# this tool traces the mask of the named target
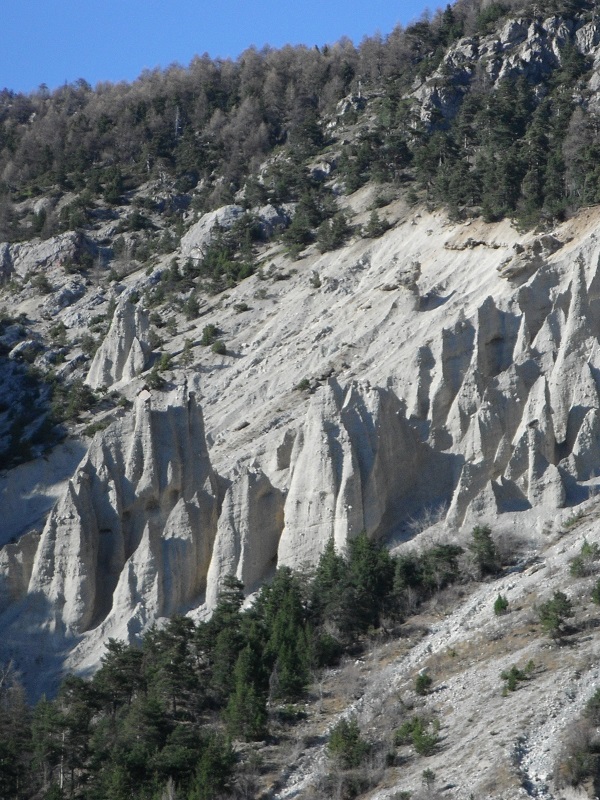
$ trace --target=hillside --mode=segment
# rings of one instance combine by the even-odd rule
[[[37,764],[36,778],[0,774],[6,796],[79,797],[125,797],[216,797],[227,788],[236,797],[403,797],[576,798],[597,794],[598,491],[600,487],[600,258],[597,166],[600,29],[594,2],[557,3],[541,18],[532,4],[460,2],[389,37],[322,50],[247,51],[236,63],[198,59],[189,67],[144,75],[131,86],[74,86],[27,97],[6,92],[1,99],[0,328],[0,662],[23,683],[31,701],[55,693],[67,673],[94,679],[88,696],[76,680],[33,716],[34,726],[17,747]],[[211,754],[211,730],[232,734],[239,768],[235,778],[208,789],[167,747]],[[167,720],[151,756],[139,757],[139,785],[129,786],[111,759],[131,746],[128,731],[157,712]],[[334,761],[328,741],[339,719],[356,720],[371,749],[360,765]],[[231,720],[241,670],[264,704],[265,719],[243,735]],[[38,733],[56,711],[64,730],[82,737],[67,785],[62,751]],[[181,643],[194,690],[166,690],[172,636]],[[318,580],[332,551],[350,560],[341,570],[339,608]],[[495,557],[485,563],[473,531],[491,531]],[[567,605],[553,626],[542,611],[560,592]],[[290,646],[301,687],[282,689]],[[110,695],[114,674],[128,684],[134,662],[139,683]],[[0,693],[10,718],[16,703],[8,676]],[[227,657],[211,648],[234,625]],[[414,719],[430,746],[415,754]],[[362,596],[370,546],[377,566]],[[431,675],[432,686],[415,693],[418,675]],[[277,597],[296,621],[278,618]],[[184,729],[200,739],[183,744]]]

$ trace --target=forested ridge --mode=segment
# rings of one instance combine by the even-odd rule
[[[413,199],[424,198],[452,209],[475,207],[492,220],[514,213],[530,224],[597,201],[596,161],[598,128],[584,79],[591,66],[574,44],[574,32],[595,16],[595,2],[546,2],[542,11],[536,3],[461,1],[385,36],[368,37],[355,47],[348,39],[326,47],[249,48],[235,61],[196,57],[189,66],[144,72],[134,83],[88,85],[83,79],[50,92],[43,86],[27,96],[5,89],[0,95],[0,239],[15,240],[90,225],[99,206],[126,204],[128,193],[150,179],[170,180],[174,192],[193,193],[194,209],[202,212],[231,201],[241,189],[248,208],[263,203],[297,200],[310,192],[300,166],[311,156],[335,150],[345,191],[350,192],[369,179],[411,188]],[[464,84],[464,75],[455,72],[445,54],[460,40],[477,44],[500,29],[507,19],[521,15],[532,25],[556,12],[568,25],[570,36],[561,43],[561,57],[540,83],[514,72],[494,87],[484,65]],[[433,75],[437,92],[454,91],[456,108],[449,114],[420,116],[414,88]],[[340,101],[350,95],[359,101],[344,119],[358,124],[352,139],[339,141],[330,125]],[[73,197],[57,211],[45,208],[33,213],[23,200],[49,195],[57,201],[69,192]],[[172,223],[177,221],[177,206],[159,209]]]

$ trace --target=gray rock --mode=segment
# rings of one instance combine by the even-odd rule
[[[21,324],[15,323],[6,327],[3,333],[0,337],[0,345],[7,347],[13,347],[18,342],[26,336],[26,329]]]
[[[183,258],[201,259],[205,248],[210,242],[217,226],[226,229],[231,228],[236,221],[245,211],[243,207],[238,205],[228,205],[203,215],[198,222],[191,227],[181,239],[181,250]]]
[[[262,234],[267,239],[288,227],[291,220],[290,216],[283,207],[276,207],[272,205],[267,205],[258,209],[254,212],[258,218]]]
[[[61,310],[74,304],[86,293],[86,286],[79,280],[73,279],[63,286],[56,292],[48,296],[44,303],[44,311],[52,316],[56,316]]]
[[[118,304],[109,330],[103,342],[95,354],[85,381],[91,388],[109,387],[123,381],[130,381],[145,369],[150,351],[148,342],[149,326],[147,314],[142,308],[130,302],[125,296]]]
[[[39,353],[43,351],[44,347],[40,341],[35,339],[28,339],[21,342],[12,348],[8,355],[10,359],[22,361],[32,362]]]

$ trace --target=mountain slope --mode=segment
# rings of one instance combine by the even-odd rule
[[[133,643],[175,613],[205,621],[215,609],[228,574],[240,579],[251,597],[283,566],[309,574],[331,541],[341,553],[363,532],[401,554],[424,552],[433,544],[470,546],[472,529],[490,526],[506,567],[497,578],[450,587],[411,615],[396,638],[320,677],[305,721],[281,736],[304,737],[308,745],[288,759],[274,748],[271,778],[262,770],[259,787],[269,797],[332,796],[332,766],[325,739],[340,716],[354,715],[377,747],[364,792],[379,798],[401,796],[576,797],[592,786],[575,777],[581,719],[596,683],[597,613],[591,596],[597,565],[575,578],[568,565],[583,549],[598,546],[596,497],[600,478],[600,213],[594,169],[600,31],[592,4],[576,3],[545,19],[507,6],[458,3],[446,14],[389,37],[380,53],[389,70],[353,96],[328,73],[326,102],[288,107],[306,112],[276,123],[257,150],[239,151],[234,114],[259,127],[246,98],[193,121],[182,111],[173,133],[174,157],[164,143],[123,175],[112,164],[119,126],[107,120],[101,173],[80,172],[90,186],[77,185],[73,156],[62,185],[51,168],[19,172],[19,159],[43,129],[9,97],[3,125],[18,128],[13,149],[4,144],[8,234],[0,249],[3,276],[0,322],[0,495],[4,512],[0,533],[0,662],[16,664],[32,697],[55,691],[64,673],[94,674],[111,638]],[[573,623],[554,642],[544,637],[538,610],[559,590],[576,606]],[[393,733],[415,712],[439,735],[431,754],[419,757]],[[90,119],[113,97],[80,86],[65,120]],[[232,67],[220,101],[248,78],[249,60]],[[285,55],[293,62],[300,52],[255,56],[256,81]],[[332,57],[339,69],[366,53],[341,44]],[[421,697],[413,689],[423,669],[434,678],[434,691]],[[30,99],[50,115],[60,96]],[[506,597],[510,614],[493,615],[497,596]],[[501,689],[514,665],[518,691]],[[184,170],[191,151],[209,161]],[[403,70],[389,69],[395,41]],[[224,81],[225,65],[201,68]],[[303,54],[314,65],[330,57]],[[239,751],[247,767],[255,750]],[[157,128],[166,121],[155,102]]]

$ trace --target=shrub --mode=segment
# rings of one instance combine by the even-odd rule
[[[82,352],[90,357],[94,355],[97,350],[99,346],[99,342],[89,333],[84,333],[81,339],[80,345]]]
[[[227,349],[225,343],[221,340],[217,340],[213,342],[211,348],[212,352],[218,355],[227,355]]]
[[[30,282],[32,287],[34,288],[42,294],[48,294],[52,292],[53,288],[45,274],[39,273],[34,275]]]
[[[498,595],[494,603],[494,615],[499,616],[503,615],[508,611],[509,603],[506,597],[499,594]]]
[[[360,766],[370,751],[371,747],[367,741],[362,738],[356,718],[352,717],[348,720],[343,719],[332,729],[328,745],[329,754],[345,769],[351,769]]]
[[[66,335],[67,329],[65,325],[62,321],[58,321],[58,322],[51,326],[49,330],[49,335],[55,345],[61,346],[66,344],[67,339]]]
[[[552,599],[541,605],[538,610],[538,615],[544,632],[554,638],[559,638],[563,631],[565,619],[573,616],[574,614],[572,603],[566,595],[560,591],[555,591]]]
[[[500,569],[500,561],[496,547],[492,537],[491,528],[487,525],[475,527],[472,532],[472,541],[469,547],[481,575],[494,575],[498,573]]]
[[[505,681],[505,684],[503,693],[515,691],[519,683],[528,679],[528,674],[520,669],[514,664],[509,670],[506,670],[501,673],[501,679]]]
[[[396,730],[394,737],[394,743],[398,746],[411,744],[419,755],[428,756],[434,752],[439,740],[438,729],[439,731],[439,724],[437,720],[430,720],[422,716],[416,716],[411,719],[404,722],[402,726]]]
[[[88,386],[83,383],[79,378],[68,384],[57,380],[52,385],[52,401],[51,406],[52,412],[52,416],[55,422],[70,421],[77,421],[81,412],[91,409],[96,402],[96,397]]]
[[[219,332],[217,326],[211,323],[203,328],[200,340],[200,344],[203,346],[208,346],[212,345],[215,341]]]
[[[166,380],[159,374],[158,362],[156,362],[146,377],[146,383],[150,389],[161,389],[165,386]]]
[[[322,284],[318,271],[313,271],[309,280],[309,282],[312,288],[317,289],[321,288]]]
[[[417,677],[415,681],[415,691],[418,695],[423,696],[429,693],[433,682],[432,677],[425,672],[421,672]]]
[[[580,550],[580,554],[570,561],[570,572],[573,577],[585,577],[595,572],[597,568],[597,563],[600,559],[600,546],[596,543],[589,543],[585,538]]]
[[[389,229],[390,225],[386,220],[382,220],[376,210],[373,210],[369,219],[369,222],[363,230],[363,236],[366,238],[377,238],[381,236]]]
[[[172,358],[169,353],[163,352],[160,357],[157,363],[158,367],[158,371],[162,372],[167,370],[171,368],[171,362]]]
[[[199,313],[199,303],[196,297],[192,294],[187,299],[184,303],[182,309],[185,316],[187,320],[191,320],[197,318]]]
[[[349,225],[346,217],[343,212],[338,212],[332,219],[324,221],[319,227],[317,233],[317,246],[321,253],[333,250],[342,246],[350,234],[352,229]]]
[[[494,2],[482,10],[477,17],[477,28],[479,32],[486,33],[491,31],[495,23],[505,15],[508,10],[507,6],[501,3]]]
[[[182,351],[180,355],[180,364],[185,367],[190,366],[193,360],[193,343],[191,339],[185,338],[183,347]]]

